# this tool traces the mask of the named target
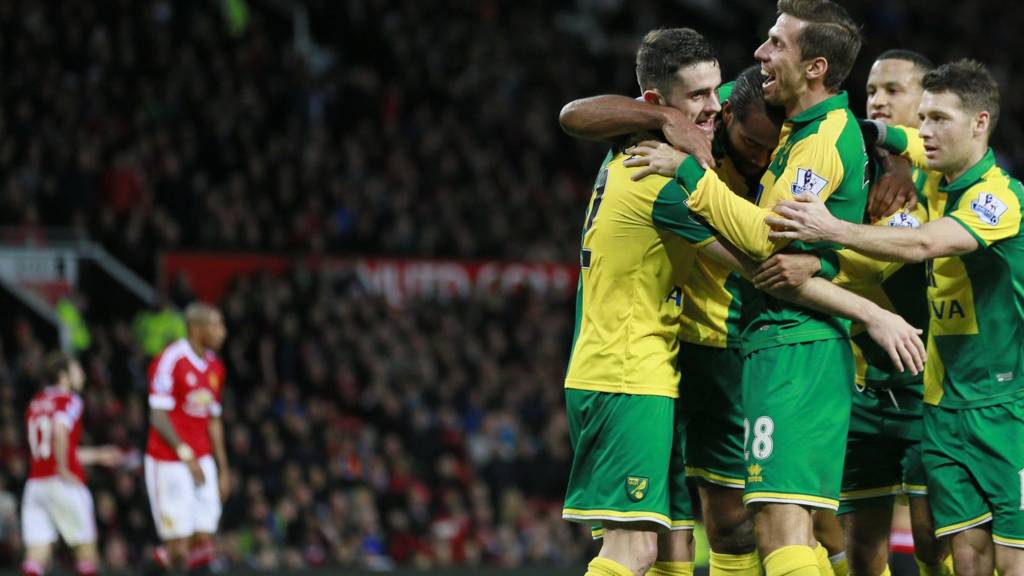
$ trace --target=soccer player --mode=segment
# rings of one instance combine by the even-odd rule
[[[746,356],[743,372],[748,463],[744,502],[754,510],[755,533],[767,575],[831,573],[826,551],[814,542],[810,508],[837,509],[843,465],[842,457],[848,427],[854,365],[848,341],[848,325],[840,319],[782,302],[770,295],[751,290],[744,293],[744,314],[752,319],[744,331]],[[638,146],[630,165],[648,165],[648,171],[675,175],[688,194],[689,208],[705,217],[716,230],[756,260],[764,260],[788,244],[783,240],[771,240],[765,223],[768,207],[795,194],[810,193],[823,200],[829,211],[847,221],[860,222],[865,208],[867,158],[858,126],[839,87],[854,63],[861,41],[858,27],[840,6],[827,0],[779,0],[779,16],[766,41],[754,54],[763,65],[765,100],[784,107],[788,116],[780,141],[756,196],[761,209],[735,195],[716,175],[668,147]],[[903,353],[921,354],[919,340]],[[790,249],[807,251],[811,246],[793,245]],[[905,366],[896,358],[898,370]]]
[[[84,371],[78,361],[61,352],[52,352],[45,361],[45,377],[50,385],[33,397],[26,412],[27,435],[31,460],[29,478],[25,486],[22,502],[22,532],[26,547],[26,557],[22,565],[22,575],[39,576],[45,573],[50,563],[52,544],[56,542],[59,535],[74,552],[76,573],[82,576],[97,574],[96,530],[92,496],[85,483],[83,467],[94,464],[117,466],[121,460],[120,451],[114,447],[78,447],[82,426],[83,403],[79,395],[85,383]]]
[[[757,575],[761,565],[754,546],[753,528],[741,498],[745,475],[741,390],[742,357],[740,275],[702,251],[697,254],[692,273],[683,287],[683,313],[681,318],[679,367],[682,374],[680,393],[687,432],[686,473],[697,478],[711,554],[710,563],[712,575]],[[718,93],[723,106],[712,144],[716,173],[736,192],[750,199],[778,141],[783,115],[781,109],[764,104],[760,67],[753,66],[743,71],[735,81],[721,86]],[[583,138],[607,139],[672,122],[674,118],[655,107],[617,96],[600,96],[570,103],[560,119],[567,132]]]
[[[605,538],[600,555],[591,562],[588,574],[622,575],[685,574],[692,570],[689,503],[682,466],[685,434],[676,404],[678,381],[675,358],[678,347],[678,321],[683,295],[681,286],[689,277],[697,246],[748,275],[754,266],[690,217],[682,189],[670,177],[635,178],[622,151],[613,151],[599,173],[585,220],[576,329],[566,380],[566,399],[574,457],[563,515],[570,520],[602,523]],[[714,91],[721,79],[711,47],[692,29],[652,31],[638,51],[638,79],[648,102],[678,106],[710,136],[719,107]],[[893,355],[916,339],[915,331],[902,319],[823,280],[814,278],[785,296],[818,305],[824,312],[867,320],[873,333]],[[908,355],[907,362],[920,363]]]
[[[904,493],[911,497],[911,520],[916,556],[921,574],[941,574],[951,570],[951,562],[943,563],[949,552],[934,539],[921,451],[923,376],[898,372],[857,325],[853,327],[851,344],[856,362],[855,380],[858,392],[853,395],[853,407],[847,445],[839,513],[848,544],[831,551],[841,560],[841,550],[848,549],[850,568],[855,574],[880,575],[888,570],[889,537],[895,494]],[[905,264],[878,261],[847,250],[839,252],[839,272],[836,282],[907,318],[915,327],[927,325],[926,280],[924,264]],[[892,125],[918,126],[917,108],[921,98],[923,75],[934,67],[927,58],[915,51],[891,50],[881,54],[871,68],[867,85],[867,109],[870,118]],[[879,221],[879,225],[916,227],[929,220],[923,196],[912,210],[897,210]],[[806,270],[794,273],[796,284],[817,271],[820,264],[813,257],[783,254],[766,261],[765,279],[771,283],[780,273],[778,263],[783,260],[811,260]],[[915,167],[911,180],[917,194],[922,194],[928,173]],[[827,542],[818,530],[828,516],[816,513],[815,523],[819,541]],[[895,159],[884,154],[876,160],[876,176],[882,173],[882,164]],[[756,275],[755,286],[763,279]]]
[[[166,548],[158,550],[156,562],[169,569],[202,573],[207,570],[213,554],[213,536],[216,531],[223,501],[229,493],[230,481],[224,439],[220,400],[225,380],[225,369],[215,353],[222,347],[226,332],[221,313],[213,306],[194,302],[184,310],[188,337],[172,343],[152,361],[149,370],[150,429],[144,466],[147,490],[157,531]]]
[[[1024,239],[1020,236],[1023,187],[999,168],[987,143],[999,117],[999,94],[997,82],[980,62],[963,60],[937,67],[924,76],[920,132],[872,122],[879,144],[912,160],[915,165],[941,173],[925,183],[930,221],[917,228],[866,226],[837,221],[810,198],[781,203],[769,223],[780,228],[771,235],[780,238],[836,242],[868,256],[889,261],[926,262],[930,318],[924,390],[923,462],[927,472],[928,494],[938,537],[950,539],[957,575],[991,575],[994,562],[1000,574],[1024,574],[1024,449],[1024,354],[1020,345],[1024,332]]]

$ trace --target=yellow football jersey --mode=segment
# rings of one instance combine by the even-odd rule
[[[683,192],[674,179],[653,175],[635,183],[629,178],[636,170],[624,166],[625,154],[617,154],[606,161],[598,176],[586,215],[582,244],[575,333],[565,381],[566,388],[604,392],[678,397],[679,375],[676,362],[680,320],[684,297],[683,290],[698,249],[714,240],[711,230],[690,215]]]

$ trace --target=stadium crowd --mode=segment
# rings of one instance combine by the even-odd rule
[[[524,292],[512,297],[481,296],[444,304],[416,301],[397,308],[363,291],[354,279],[299,274],[291,278],[240,278],[223,303],[230,338],[224,352],[230,377],[224,401],[234,493],[225,508],[221,557],[230,562],[264,569],[333,563],[382,567],[399,564],[422,566],[580,562],[587,537],[560,519],[560,504],[569,457],[560,388],[545,385],[560,378],[572,317],[557,312],[571,304],[570,299]],[[117,323],[94,330],[94,346],[87,357],[85,445],[111,443],[136,451],[145,429],[145,359],[127,323]],[[137,469],[95,470],[91,477],[103,554],[110,569],[123,569],[155,542],[141,475]],[[2,366],[0,453],[3,491],[15,496],[27,468],[17,393],[37,384],[42,347],[26,329],[19,353]],[[17,559],[17,511],[4,507],[11,500],[0,496],[0,526],[6,563]]]
[[[419,2],[310,0],[306,5],[319,52],[295,47],[290,16],[269,4],[251,2],[242,20],[226,17],[222,3],[120,0],[106,3],[0,0],[0,221],[15,238],[33,238],[41,226],[65,226],[99,241],[148,279],[155,279],[157,253],[176,248],[572,262],[579,247],[579,227],[601,146],[575,143],[557,132],[560,105],[583,94],[635,91],[632,52],[642,32],[660,25],[695,25],[717,41],[726,75],[742,69],[772,18],[770,4],[748,1],[636,6],[619,1],[583,3],[553,13],[549,3],[451,2],[447,11]],[[572,327],[571,299],[524,292],[509,298],[482,295],[452,302],[412,301],[395,308],[349,279],[300,273],[287,278],[239,278],[221,304],[228,324],[226,413],[234,489],[222,521],[221,558],[262,568],[338,562],[371,566],[579,562],[587,556],[588,536],[559,518],[569,458],[561,385]],[[922,0],[849,6],[868,36],[867,56],[898,45],[920,50],[938,61],[996,44],[1005,48],[991,65],[1008,95],[1021,92],[1022,38],[1008,21],[993,29],[972,15],[989,8],[1010,20],[1024,18],[1021,11],[1003,12],[994,1],[947,4],[959,17]],[[107,442],[138,451],[146,424],[146,359],[128,321],[89,317],[93,340],[86,358],[86,445]],[[17,498],[26,471],[21,409],[39,378],[43,346],[28,324],[8,317],[0,357],[0,565],[14,565],[18,557]],[[129,566],[156,541],[140,471],[127,469],[92,474],[104,563],[115,570]],[[993,142],[1010,171],[1024,167],[1024,127],[1008,121]],[[868,58],[862,58],[848,88],[861,95]],[[1005,117],[1020,117],[1024,101],[1006,97]]]

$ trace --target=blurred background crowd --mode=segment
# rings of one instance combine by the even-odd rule
[[[534,1],[454,0],[442,3],[386,0],[111,0],[107,2],[0,0],[0,224],[4,243],[44,244],[51,226],[97,241],[146,280],[159,284],[159,254],[175,250],[573,263],[590,184],[604,150],[599,144],[572,142],[556,126],[559,107],[573,98],[605,92],[636,93],[632,53],[643,32],[655,27],[692,25],[718,45],[725,78],[749,64],[775,13],[765,0],[630,2],[619,0]],[[340,563],[371,567],[580,563],[591,551],[587,532],[558,518],[570,455],[560,383],[572,332],[574,297],[525,289],[446,300],[412,298],[397,304],[363,287],[356,277],[299,269],[281,276],[261,274],[236,278],[220,303],[228,322],[226,416],[234,489],[222,521],[221,561],[267,569]],[[967,55],[985,59],[1002,83],[1004,108],[993,146],[1015,176],[1024,163],[1020,98],[1024,15],[995,2],[905,1],[843,3],[864,26],[867,42],[848,86],[856,109],[863,109],[863,84],[872,57],[889,48],[916,48],[938,61]],[[106,293],[72,295],[89,337],[79,347],[87,369],[85,443],[115,443],[127,451],[143,449],[147,360],[175,330],[153,336],[135,313],[110,314]],[[13,311],[0,319],[0,566],[13,566],[20,555],[17,508],[27,459],[21,412],[39,380],[44,344],[35,324]],[[130,566],[156,541],[139,470],[93,471],[92,476],[104,562],[115,570]],[[171,278],[158,307],[170,314],[193,297],[187,278]]]

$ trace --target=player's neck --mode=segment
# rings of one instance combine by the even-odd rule
[[[987,141],[982,141],[975,145],[965,162],[957,168],[944,175],[947,184],[954,182],[979,163],[984,157],[988,150]]]
[[[202,345],[196,340],[192,338],[187,339],[187,340],[190,347],[197,357],[203,358],[206,350],[204,346]]]
[[[835,94],[828,91],[821,85],[813,86],[809,85],[806,90],[791,102],[785,105],[786,113],[786,118],[792,118],[835,95]]]

